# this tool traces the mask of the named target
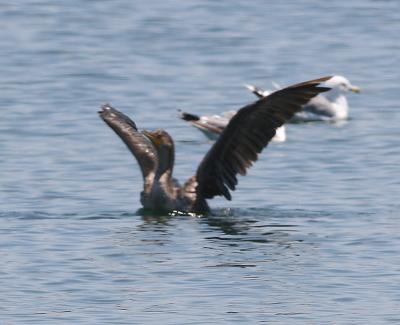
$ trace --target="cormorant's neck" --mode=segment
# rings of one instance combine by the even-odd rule
[[[158,153],[159,163],[156,175],[156,178],[160,179],[161,177],[163,178],[170,179],[172,176],[174,164],[174,150],[173,146],[171,147],[166,147],[166,146],[162,148],[161,147]]]

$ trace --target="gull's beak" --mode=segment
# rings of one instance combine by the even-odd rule
[[[350,91],[356,93],[360,93],[361,91],[361,89],[359,87],[355,86],[351,86],[349,89]]]

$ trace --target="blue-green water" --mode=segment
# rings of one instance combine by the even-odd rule
[[[31,0],[0,4],[1,117],[0,122],[0,263],[0,324],[349,324],[398,324],[400,320],[400,239],[399,123],[400,6],[397,1],[281,1],[277,3],[261,1],[127,1],[67,1]],[[212,217],[155,217],[140,214],[141,174],[135,161],[115,134],[97,117],[98,106],[108,101],[131,116],[140,128],[165,128],[175,139],[177,148],[176,175],[181,181],[192,175],[210,145],[201,134],[176,118],[178,108],[205,115],[238,108],[255,99],[241,85],[250,82],[269,89],[272,80],[284,85],[334,73],[344,75],[364,90],[361,95],[348,95],[351,119],[342,125],[324,124],[289,125],[287,143],[269,145],[246,177],[241,177],[232,201],[211,200]]]

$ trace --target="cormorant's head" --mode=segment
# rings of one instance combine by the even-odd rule
[[[170,150],[173,149],[174,143],[173,145],[173,141],[171,137],[166,131],[161,129],[158,129],[154,131],[143,131],[143,133],[152,143],[157,150],[157,151],[163,148],[166,148]]]
[[[159,173],[161,174],[167,171],[172,171],[174,163],[174,143],[170,135],[166,131],[161,129],[158,129],[154,131],[143,131],[143,133],[151,142],[154,146],[157,152],[159,161]]]

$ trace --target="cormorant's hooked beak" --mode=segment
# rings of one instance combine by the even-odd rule
[[[154,134],[154,132],[149,131],[145,130],[141,132],[151,141],[154,146],[159,147],[161,147],[160,146],[162,142],[161,138]]]

